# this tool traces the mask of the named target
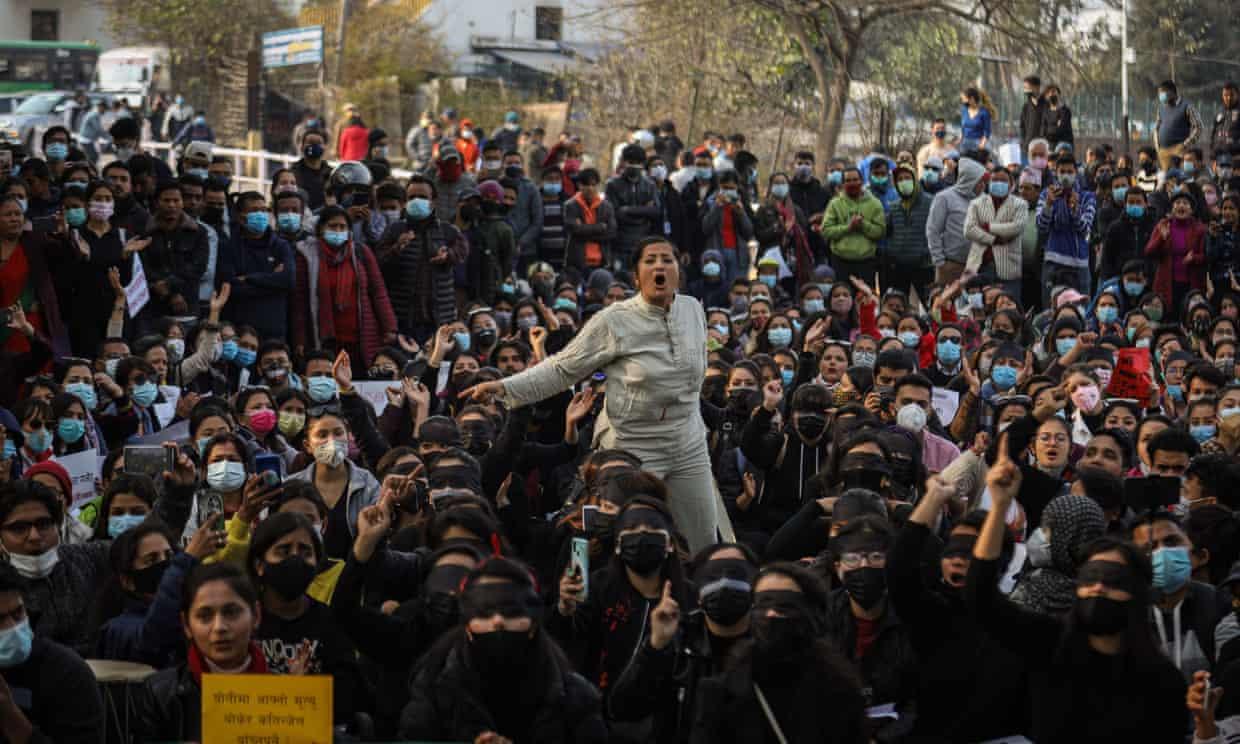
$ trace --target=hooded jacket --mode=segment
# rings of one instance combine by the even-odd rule
[[[873,259],[876,255],[878,241],[885,237],[887,228],[885,210],[882,201],[864,189],[858,198],[853,199],[841,190],[828,204],[822,221],[821,234],[829,244],[832,255],[848,261],[864,261]],[[853,217],[859,214],[863,219],[860,229],[856,231],[851,230],[849,225]]]
[[[926,226],[926,238],[935,267],[947,261],[963,264],[967,262],[971,245],[965,234],[965,226],[969,205],[976,196],[977,185],[984,173],[983,165],[969,158],[960,158],[955,184],[934,196]]]
[[[772,534],[801,509],[807,498],[812,498],[805,482],[827,464],[828,458],[827,452],[831,437],[824,433],[817,445],[807,445],[789,424],[787,432],[774,429],[770,425],[775,414],[760,405],[750,417],[742,433],[741,452],[752,466],[765,473],[757,497],[749,508],[758,527]]]
[[[1021,279],[1022,246],[1021,240],[1028,215],[1028,206],[1024,199],[1015,194],[1009,194],[997,207],[990,193],[984,193],[970,202],[965,223],[965,237],[972,242],[966,269],[976,273],[982,265],[987,250],[991,251],[999,280]]]

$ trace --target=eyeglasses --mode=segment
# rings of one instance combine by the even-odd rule
[[[869,552],[848,552],[840,555],[840,563],[845,569],[852,570],[859,568],[864,564],[873,568],[884,568],[886,561],[886,553],[879,551],[871,551]]]
[[[2,529],[9,534],[18,538],[27,536],[32,528],[36,530],[40,533],[48,533],[54,531],[56,527],[56,522],[50,517],[43,517],[38,519],[32,520],[15,521],[4,525]]]
[[[1064,434],[1041,433],[1037,435],[1037,440],[1039,443],[1046,444],[1054,443],[1059,444],[1066,444],[1069,440],[1068,435]]]
[[[337,416],[341,415],[341,407],[335,403],[330,403],[326,404],[308,407],[306,410],[308,418],[316,418],[327,415],[333,415]]]

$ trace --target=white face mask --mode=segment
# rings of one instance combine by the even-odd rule
[[[208,484],[213,490],[226,493],[236,491],[244,485],[246,477],[245,465],[241,462],[223,461],[218,461],[208,465],[206,479]]]
[[[58,546],[50,549],[39,555],[31,556],[8,553],[8,561],[23,578],[34,580],[44,579],[49,576],[59,561]]]
[[[178,361],[184,357],[185,347],[185,343],[184,339],[177,338],[167,339],[166,346],[169,354],[173,361]]]
[[[337,440],[332,440],[324,443],[317,446],[314,451],[314,456],[317,463],[333,468],[340,466],[344,462],[347,452],[347,444]]]
[[[919,433],[925,428],[928,416],[923,407],[914,403],[910,403],[900,408],[897,414],[896,422],[898,426],[914,433]]]

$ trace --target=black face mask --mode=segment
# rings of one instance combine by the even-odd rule
[[[600,510],[594,510],[591,517],[589,528],[586,532],[588,537],[603,540],[611,540],[613,536],[613,530],[617,515],[603,512]]]
[[[134,585],[136,593],[140,595],[152,595],[156,594],[160,582],[170,563],[165,560],[128,573]]]
[[[718,375],[704,379],[702,385],[701,393],[703,398],[713,404],[718,406],[724,399],[724,389],[726,385],[726,380],[722,375]]]
[[[803,412],[798,415],[796,427],[799,434],[806,440],[816,440],[822,435],[826,427],[826,417],[820,414]]]
[[[642,168],[634,166],[629,166],[625,168],[624,175],[627,180],[635,182],[641,178],[642,172]]]
[[[271,589],[282,598],[289,601],[296,599],[303,596],[316,575],[315,567],[299,556],[291,556],[278,563],[265,563],[265,571],[262,577],[263,584]]]
[[[527,666],[533,645],[528,631],[495,630],[487,633],[473,633],[471,641],[472,657],[482,668],[499,673],[502,670],[522,670]]]
[[[731,626],[736,624],[750,611],[752,604],[752,595],[750,591],[744,591],[736,588],[726,586],[701,597],[701,605],[706,616],[715,623],[724,626]]]
[[[898,483],[905,486],[909,486],[913,485],[914,479],[914,466],[912,460],[892,457],[889,462],[892,472],[892,478]]]
[[[886,590],[884,569],[866,566],[848,571],[843,575],[843,584],[850,598],[864,609],[869,610],[876,606],[885,596]]]
[[[756,390],[749,388],[736,388],[728,393],[728,404],[734,411],[748,413],[754,404],[753,400]]]
[[[480,422],[469,422],[461,426],[463,446],[471,455],[478,456],[485,454],[492,446],[495,436],[494,427],[487,423],[479,421]]]
[[[210,175],[208,178],[208,183],[213,186],[219,188],[226,189],[231,185],[232,177],[227,175]]]
[[[476,347],[481,348],[488,348],[496,342],[497,336],[497,330],[489,328],[485,328],[478,331],[474,334],[474,342]]]
[[[1193,331],[1198,336],[1204,336],[1209,332],[1210,322],[1210,318],[1198,318],[1193,321]]]
[[[203,211],[202,218],[205,223],[212,225],[218,225],[223,221],[224,213],[224,208],[216,206],[204,206]]]
[[[423,599],[425,618],[433,630],[441,632],[455,626],[460,621],[460,613],[458,599],[456,595],[446,592],[433,591],[427,594]]]
[[[524,174],[524,171],[522,167],[518,165],[509,165],[504,169],[505,177],[513,180],[517,180],[522,178]]]
[[[490,216],[501,216],[507,213],[507,207],[502,203],[489,200],[483,200],[482,207],[483,214]]]
[[[397,372],[395,369],[387,368],[372,367],[368,372],[368,375],[371,380],[395,380],[397,376]]]
[[[1120,632],[1128,623],[1128,610],[1127,603],[1100,596],[1076,600],[1073,610],[1077,624],[1086,634],[1097,635],[1110,635]]]
[[[667,556],[667,544],[666,537],[662,534],[646,532],[640,532],[623,535],[620,540],[620,556],[624,564],[638,574],[644,576],[652,574],[660,568]]]
[[[466,205],[461,208],[461,215],[464,220],[468,222],[476,221],[481,215],[481,210],[479,207],[472,205]]]

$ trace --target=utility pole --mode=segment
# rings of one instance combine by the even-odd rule
[[[333,78],[337,87],[343,83],[343,74],[345,47],[346,41],[345,36],[347,19],[349,14],[351,4],[349,0],[340,0],[336,47],[336,65]]]
[[[1128,0],[1123,0],[1122,5],[1121,38],[1121,61],[1122,77],[1121,86],[1123,135],[1122,140],[1124,153],[1130,153],[1130,118],[1128,80],[1128,70],[1130,49],[1128,43]]]

